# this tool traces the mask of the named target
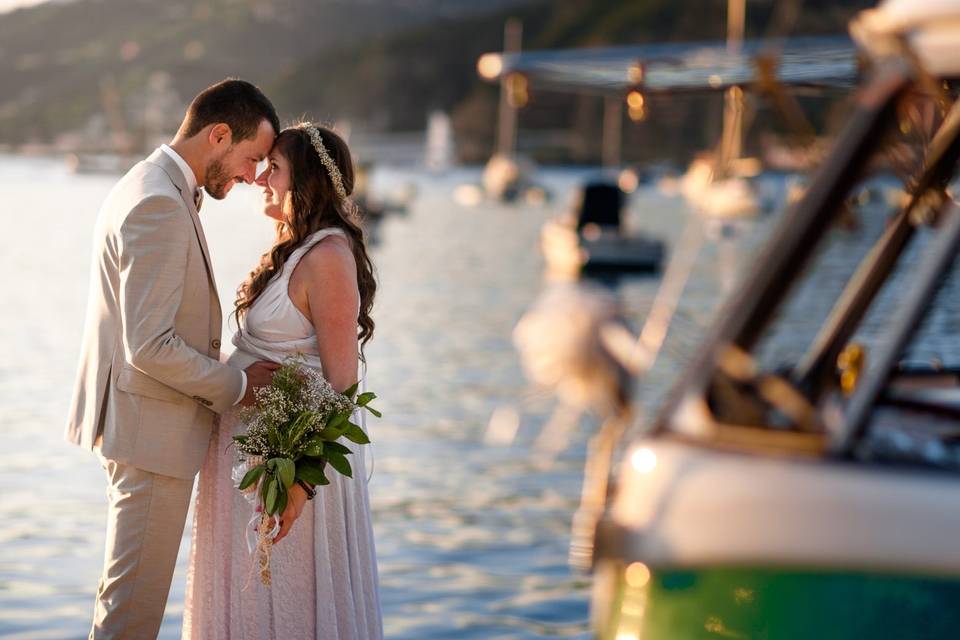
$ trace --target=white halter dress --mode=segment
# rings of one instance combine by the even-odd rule
[[[231,437],[243,432],[244,426],[232,411],[222,417],[219,429],[214,433],[200,476],[195,508],[182,638],[200,640],[281,640],[296,639],[363,640],[383,638],[375,552],[363,455],[352,455],[353,479],[330,473],[331,484],[319,488],[285,539],[273,548],[271,560],[272,586],[264,587],[253,573],[245,536],[252,508],[236,488],[231,474],[236,455]],[[321,368],[314,327],[293,304],[288,295],[289,279],[301,257],[320,240],[332,234],[344,234],[340,229],[323,229],[310,236],[291,256],[247,312],[233,341],[237,348],[228,363],[241,369],[258,360],[280,362],[293,353],[303,353],[308,365]]]

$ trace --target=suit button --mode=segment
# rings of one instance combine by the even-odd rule
[[[194,396],[191,398],[202,404],[206,406],[212,406],[213,403],[207,399],[204,398],[199,396]]]
[[[213,339],[211,343],[212,348],[216,349],[220,349],[221,345],[221,341],[218,339]]]

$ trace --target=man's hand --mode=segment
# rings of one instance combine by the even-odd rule
[[[297,484],[293,484],[288,491],[288,501],[284,511],[280,517],[280,531],[274,539],[272,543],[276,544],[286,536],[294,522],[298,519],[302,512],[307,499],[307,493]]]
[[[245,394],[240,403],[243,406],[250,406],[254,401],[254,390],[259,387],[268,386],[271,382],[275,371],[281,367],[279,364],[266,361],[258,361],[246,368],[247,384]]]

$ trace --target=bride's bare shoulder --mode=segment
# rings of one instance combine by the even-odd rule
[[[339,234],[332,234],[312,246],[303,257],[301,263],[305,268],[301,275],[308,276],[310,280],[321,280],[325,281],[345,279],[349,282],[356,280],[356,265],[350,241],[345,237]]]

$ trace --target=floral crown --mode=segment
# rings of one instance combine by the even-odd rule
[[[297,126],[308,134],[312,144],[328,174],[330,179],[337,194],[341,199],[345,199],[347,196],[343,181],[341,172],[327,150],[317,127],[310,123],[304,123]]]

